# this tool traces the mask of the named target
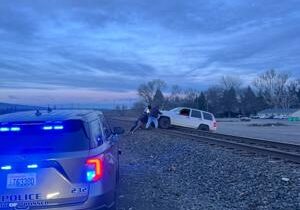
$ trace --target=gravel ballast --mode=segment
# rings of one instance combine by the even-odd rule
[[[159,133],[159,130],[139,130],[133,135],[124,135],[120,144],[122,152],[120,159],[120,172],[119,209],[141,210],[156,209],[166,210],[187,209],[283,209],[300,209],[300,165],[275,160],[251,154],[246,154],[236,151],[200,143],[188,138],[184,139]],[[112,121],[113,125],[122,125],[128,130],[128,123],[119,123]]]

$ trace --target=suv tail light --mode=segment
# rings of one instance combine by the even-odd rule
[[[216,128],[217,126],[217,122],[214,122],[213,126]]]
[[[87,160],[86,163],[86,178],[88,182],[94,182],[98,181],[102,178],[103,174],[103,159],[102,157],[98,157],[96,158],[92,158]]]

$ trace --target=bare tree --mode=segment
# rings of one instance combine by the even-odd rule
[[[171,109],[173,108],[182,106],[183,91],[182,88],[177,85],[173,85],[171,88],[170,93],[169,95],[165,96],[165,104],[164,102],[165,108]]]
[[[297,106],[298,99],[297,94],[300,88],[300,84],[299,81],[295,80],[293,80],[287,83],[285,88],[283,89],[283,93],[281,98],[280,99],[280,104],[282,108],[287,109],[293,106]]]
[[[223,89],[221,87],[217,86],[212,86],[211,88],[210,86],[206,92],[207,101],[208,105],[208,111],[209,111],[215,114],[219,114],[223,112],[223,106],[221,102],[221,100],[223,96]]]
[[[185,91],[184,94],[185,95],[183,99],[184,101],[184,105],[187,106],[191,107],[196,108],[196,104],[195,103],[196,99],[200,93],[200,91],[193,89],[189,89]]]
[[[296,90],[297,102],[296,106],[300,107],[300,79],[297,80],[298,85]]]
[[[254,85],[262,95],[266,101],[270,106],[277,107],[282,107],[282,99],[285,98],[285,103],[290,100],[288,95],[287,93],[287,89],[289,78],[289,74],[285,73],[281,73],[276,71],[273,69],[267,71],[259,76],[259,77],[255,79],[254,84],[253,82]]]
[[[230,90],[232,88],[236,89],[234,90],[239,90],[242,84],[242,82],[240,78],[235,76],[225,75],[226,76],[222,76],[220,80],[221,87],[225,90]]]
[[[161,90],[159,89],[158,89],[155,94],[153,98],[153,100],[152,105],[155,106],[160,106],[161,108],[164,107],[165,103],[165,98]]]
[[[183,91],[178,85],[174,85],[173,87],[172,85],[171,92],[171,97],[173,97],[180,96],[183,92]]]
[[[150,104],[152,103],[155,95],[158,89],[159,91],[163,90],[167,86],[165,82],[161,80],[157,79],[158,80],[153,80],[143,84],[139,86],[138,91],[138,95],[142,98],[145,103]]]
[[[120,111],[121,110],[121,106],[120,105],[116,105],[115,108],[115,110]]]
[[[127,107],[125,104],[122,104],[120,112],[121,116],[124,116],[128,108]]]
[[[181,99],[184,91],[177,85],[173,85],[175,86],[172,86],[171,91],[171,95],[169,96],[169,100],[175,102],[180,100],[180,97]]]

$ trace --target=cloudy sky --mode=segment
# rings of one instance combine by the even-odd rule
[[[300,75],[300,2],[296,0],[277,1],[273,0],[213,0],[209,1],[193,0],[47,0],[1,0],[0,7],[0,101],[5,102],[30,104],[79,103],[96,103],[135,98],[137,85],[146,81],[159,78],[167,81],[170,86],[176,84],[189,88],[203,89],[217,82],[221,75],[237,75],[246,82],[250,82],[257,74],[271,68],[289,72],[296,77]]]

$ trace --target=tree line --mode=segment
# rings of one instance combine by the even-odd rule
[[[140,85],[137,90],[141,100],[133,106],[137,109],[142,109],[146,104],[157,105],[164,109],[170,109],[181,106],[194,108],[211,112],[220,117],[231,117],[239,115],[249,116],[257,114],[260,111],[269,108],[278,108],[283,109],[296,108],[300,108],[300,79],[293,78],[287,73],[277,71],[272,69],[265,72],[257,76],[249,85],[245,86],[240,78],[232,76],[223,76],[218,83],[209,87],[205,90],[189,89],[184,89],[177,85],[173,86],[169,88],[165,81],[161,80],[153,80]]]

